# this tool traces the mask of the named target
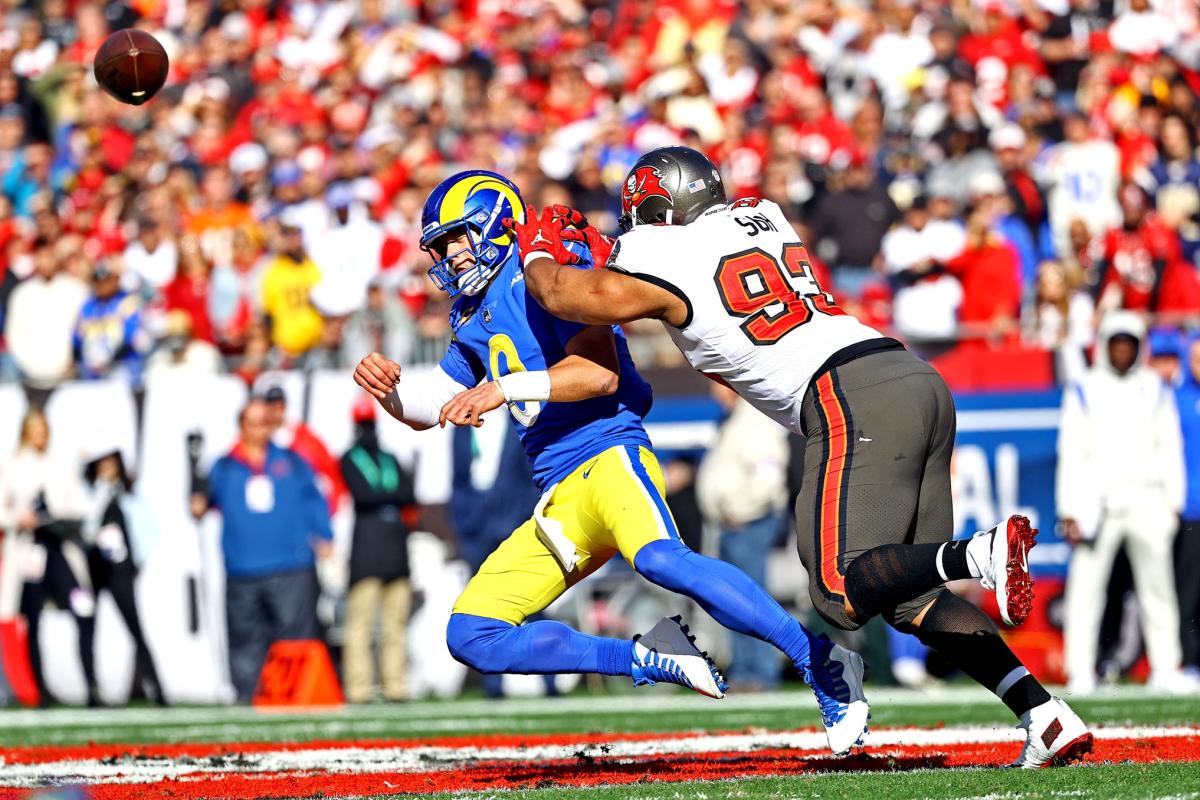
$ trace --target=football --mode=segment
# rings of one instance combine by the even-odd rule
[[[98,49],[94,59],[94,73],[98,82],[111,96],[126,104],[141,105],[155,95],[165,83],[169,67],[168,56],[162,45],[150,34],[142,30],[129,28],[117,31],[109,36]]]

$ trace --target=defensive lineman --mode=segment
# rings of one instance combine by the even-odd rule
[[[618,324],[641,318],[663,319],[674,341],[695,368],[730,385],[764,413],[807,438],[804,482],[796,507],[798,550],[809,575],[812,600],[824,619],[844,629],[856,629],[877,613],[899,630],[912,632],[994,693],[1017,715],[1028,736],[1017,765],[1033,767],[1079,759],[1092,748],[1092,735],[1065,703],[1050,696],[1014,655],[981,610],[944,589],[948,580],[975,578],[994,590],[1005,622],[1018,625],[1029,613],[1033,594],[1026,556],[1036,534],[1024,517],[1014,516],[969,540],[954,542],[949,472],[956,423],[952,398],[937,372],[889,338],[845,314],[814,281],[805,248],[777,205],[766,200],[727,202],[720,175],[707,157],[686,147],[666,147],[647,153],[634,165],[623,187],[621,227],[627,232],[614,242],[590,228],[580,214],[561,207],[509,226],[518,234],[529,293],[554,315],[592,324]],[[574,261],[562,240],[587,241],[598,264],[604,256],[608,269],[583,271],[561,267]]]

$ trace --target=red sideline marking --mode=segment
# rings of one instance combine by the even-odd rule
[[[336,775],[305,773],[200,775],[190,778],[152,783],[96,786],[91,790],[93,800],[143,800],[148,797],[188,800],[215,796],[235,800],[288,796],[305,797],[507,789],[530,789],[558,786],[622,785],[649,781],[670,782],[835,772],[907,771],[916,769],[973,766],[999,766],[1011,762],[1019,753],[1019,743],[944,746],[935,752],[923,747],[894,747],[847,757],[805,756],[793,750],[767,750],[750,753],[721,753],[612,759],[601,757],[550,761],[528,764],[499,763],[452,771],[423,773],[380,773]],[[1097,741],[1095,751],[1086,761],[1181,762],[1200,760],[1200,736],[1141,740],[1126,739]]]
[[[156,758],[207,757],[246,753],[303,751],[321,749],[349,748],[484,747],[507,747],[600,744],[613,741],[634,741],[690,738],[703,735],[719,735],[723,732],[649,733],[562,734],[482,734],[413,739],[309,740],[302,742],[235,742],[156,744],[94,744],[67,746],[37,746],[0,748],[0,763],[17,764],[46,763],[67,760],[99,759],[129,756]]]

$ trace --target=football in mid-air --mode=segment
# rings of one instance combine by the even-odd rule
[[[133,105],[141,105],[155,95],[165,83],[169,68],[168,56],[162,45],[150,34],[142,30],[129,28],[117,31],[110,35],[97,50],[94,60],[94,73],[98,82],[108,93],[121,102]]]

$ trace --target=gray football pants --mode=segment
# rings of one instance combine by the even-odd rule
[[[936,543],[953,539],[950,463],[956,428],[954,402],[942,378],[932,367],[904,349],[867,354],[822,374],[811,385],[801,406],[806,437],[803,483],[795,508],[798,553],[810,576],[809,593],[817,610],[829,623],[846,630],[858,629],[866,620],[851,620],[845,610],[844,571],[857,556],[880,545]],[[908,623],[945,588],[938,586],[883,613],[892,625]]]

